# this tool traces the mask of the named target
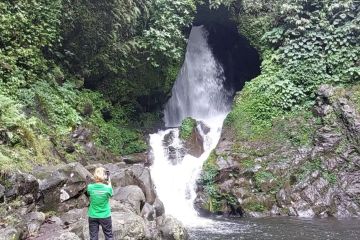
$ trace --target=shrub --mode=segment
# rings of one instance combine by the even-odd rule
[[[182,140],[186,140],[190,138],[192,134],[194,129],[196,126],[196,120],[193,119],[189,117],[183,120],[180,127],[180,137]]]

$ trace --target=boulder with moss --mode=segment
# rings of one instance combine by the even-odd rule
[[[195,157],[200,157],[204,150],[203,144],[204,140],[201,133],[199,129],[201,129],[201,126],[205,126],[202,128],[206,128],[206,124],[198,122],[194,119],[193,119],[189,117],[183,120],[179,129],[179,135],[180,139],[184,142],[184,146],[186,150],[187,153]]]

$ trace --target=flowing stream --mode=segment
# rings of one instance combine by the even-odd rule
[[[221,219],[207,219],[199,217],[193,206],[196,195],[196,181],[200,174],[202,165],[219,141],[223,122],[230,109],[232,92],[229,92],[223,88],[224,78],[223,68],[215,59],[207,42],[207,32],[203,26],[192,27],[189,39],[184,63],[172,90],[172,96],[164,108],[164,119],[167,129],[158,132],[150,135],[150,143],[152,150],[153,164],[151,168],[151,172],[158,196],[164,203],[166,214],[174,216],[185,224],[188,228],[192,239],[293,239],[359,239],[360,234],[359,227],[360,220],[343,221],[331,219],[311,220],[295,218],[242,219],[238,220],[219,218]],[[178,127],[183,119],[189,116],[203,123],[197,126],[204,140],[204,153],[197,158],[185,153],[180,139]],[[204,123],[210,131],[204,131]]]

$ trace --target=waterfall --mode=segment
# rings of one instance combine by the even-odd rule
[[[186,117],[192,117],[198,120],[205,120],[217,115],[227,113],[229,110],[231,98],[231,93],[227,91],[222,87],[225,80],[223,68],[215,59],[207,42],[207,37],[208,33],[204,27],[199,26],[193,27],[190,34],[184,63],[182,67],[172,90],[172,96],[165,106],[164,115],[165,123],[167,127],[175,127],[180,125],[182,120]]]
[[[151,167],[151,174],[156,187],[157,194],[164,204],[166,213],[172,215],[180,220],[185,224],[193,226],[205,221],[199,219],[193,205],[196,194],[196,181],[199,176],[203,164],[211,152],[216,146],[220,137],[223,122],[229,110],[230,106],[229,102],[231,94],[222,87],[225,80],[222,66],[216,61],[207,42],[207,31],[203,26],[197,27],[193,27],[190,34],[184,63],[172,90],[172,95],[165,107],[164,114],[164,119],[166,126],[171,128],[150,135],[150,143],[152,150],[153,164]],[[189,116],[199,121],[207,126],[209,131],[202,131],[200,123],[198,126],[199,131],[204,139],[204,153],[198,158],[185,153],[182,142],[179,138],[179,131],[176,127],[180,125],[182,120]]]

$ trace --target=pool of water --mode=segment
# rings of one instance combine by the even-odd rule
[[[324,218],[315,218],[309,219],[290,217],[268,217],[270,218],[252,219],[246,218],[234,220],[235,219],[213,219],[212,223],[205,226],[191,227],[189,229],[190,239],[193,240],[265,240],[290,240],[288,239],[298,240],[360,240],[360,219],[356,218],[346,219]]]

